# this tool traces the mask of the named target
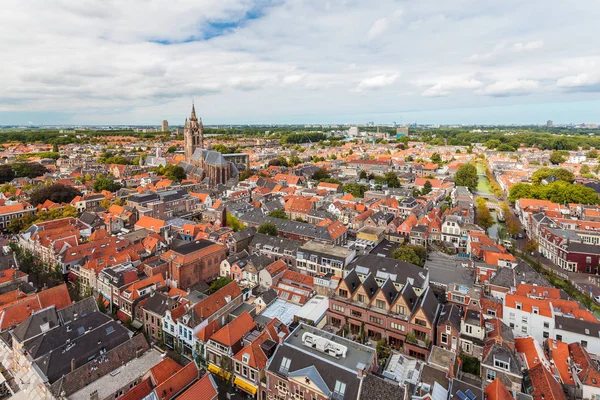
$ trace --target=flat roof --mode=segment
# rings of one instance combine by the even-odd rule
[[[315,296],[309,300],[296,314],[297,317],[307,321],[312,321],[316,323],[321,319],[326,312],[328,308],[328,298],[324,296]]]
[[[280,321],[286,325],[290,325],[293,321],[293,318],[302,307],[299,305],[292,303],[286,301],[278,298],[268,307],[259,315],[270,318],[276,318]]]
[[[372,360],[375,356],[375,349],[355,342],[325,331],[305,324],[300,324],[286,339],[285,343],[313,356],[319,358],[328,362],[336,364],[350,370],[355,371],[360,364],[367,366],[371,365]],[[335,358],[315,348],[304,345],[302,341],[302,337],[305,331],[346,347],[347,351],[345,357]]]
[[[351,250],[345,247],[334,245],[329,245],[319,242],[313,241],[309,241],[302,245],[299,251],[303,250],[316,252],[335,257],[346,258],[351,255],[354,250]]]
[[[147,373],[149,369],[156,365],[163,359],[161,353],[155,349],[152,348],[142,355],[121,366],[113,371],[79,390],[68,397],[71,400],[89,400],[92,392],[97,391],[98,395],[97,398],[102,399],[107,398],[133,381]]]

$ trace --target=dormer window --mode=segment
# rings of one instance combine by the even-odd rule
[[[494,366],[508,371],[509,369],[509,363],[505,361],[496,359],[494,361]]]
[[[242,361],[244,364],[248,364],[250,359],[250,355],[246,353],[242,355]]]
[[[518,310],[522,310],[522,304],[518,302],[516,304],[516,309]]]

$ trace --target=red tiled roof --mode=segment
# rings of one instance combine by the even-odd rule
[[[152,389],[152,384],[150,378],[147,378],[135,386],[130,390],[126,392],[123,396],[119,397],[118,400],[140,400],[144,398],[151,393]]]
[[[212,336],[211,340],[215,341],[225,346],[230,347],[239,342],[243,336],[255,328],[256,324],[249,313],[245,311],[228,324],[223,327]]]
[[[502,383],[498,377],[493,382],[486,386],[484,390],[486,400],[514,400],[513,396],[512,396],[508,390]]]
[[[529,370],[529,374],[534,390],[531,394],[534,400],[567,400],[561,385],[547,369],[542,364],[538,364]]]
[[[195,362],[190,362],[155,388],[155,392],[159,400],[169,400],[173,398],[198,378],[198,371]]]
[[[177,372],[182,369],[182,366],[169,357],[165,357],[163,360],[150,369],[150,374],[156,386],[160,385]]]
[[[210,373],[208,373],[203,377],[199,381],[195,383],[182,393],[182,395],[178,397],[178,400],[212,400],[217,398],[218,392],[218,388]]]

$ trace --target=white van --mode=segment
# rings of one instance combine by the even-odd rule
[[[503,242],[502,243],[505,248],[510,249],[511,249],[513,245],[512,242],[513,241],[507,240],[503,240]]]

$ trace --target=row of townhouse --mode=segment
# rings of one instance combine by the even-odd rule
[[[403,349],[405,353],[421,359],[426,359],[434,339],[440,305],[435,295],[429,286],[427,271],[407,263],[383,257],[367,255],[359,258],[357,262],[352,264],[330,299],[327,315],[329,324],[353,337],[375,341],[383,339],[393,348]]]

